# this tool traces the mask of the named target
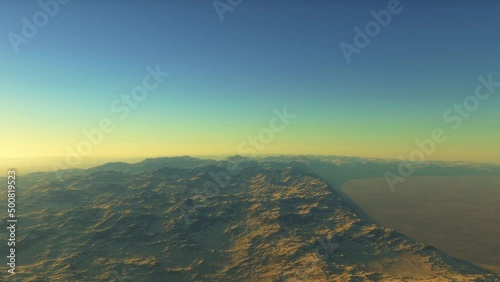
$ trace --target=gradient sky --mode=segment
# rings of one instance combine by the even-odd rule
[[[10,31],[21,35],[22,17],[31,18],[40,8],[36,1],[0,1],[0,131],[0,158],[52,157],[65,155],[67,146],[75,146],[83,137],[81,130],[95,128],[102,118],[109,117],[115,121],[116,131],[105,136],[104,143],[94,148],[92,157],[128,157],[182,155],[237,154],[241,143],[267,126],[273,115],[273,109],[286,107],[297,117],[258,154],[331,154],[391,158],[406,157],[416,148],[412,140],[428,138],[435,127],[443,127],[450,137],[429,159],[500,162],[500,87],[456,132],[441,118],[445,111],[475,92],[479,75],[491,75],[500,82],[500,3],[491,1],[401,1],[403,9],[360,54],[353,55],[351,64],[347,63],[339,47],[342,41],[353,44],[354,26],[364,27],[372,18],[369,11],[385,9],[388,1],[267,1],[244,0],[220,21],[211,1],[73,1],[63,6],[55,17],[15,53],[7,36]],[[157,66],[171,75],[122,121],[109,107],[112,102],[141,82],[146,66]]]

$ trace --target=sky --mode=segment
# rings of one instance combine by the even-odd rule
[[[219,12],[211,1],[70,1],[65,4],[43,0],[54,11],[30,38],[23,33],[24,20],[43,22],[43,10],[38,1],[1,0],[0,5],[0,117],[0,159],[39,158],[61,158],[75,153],[84,158],[122,159],[127,158],[181,155],[288,154],[318,154],[364,156],[396,159],[409,157],[418,147],[414,141],[431,138],[434,129],[441,128],[448,138],[424,157],[428,160],[471,161],[500,163],[500,87],[492,88],[491,95],[474,106],[474,110],[459,115],[454,108],[476,92],[479,76],[500,82],[499,2],[491,1],[400,1],[387,24],[361,48],[355,44],[356,26],[363,30],[374,18],[371,12],[389,11],[390,1],[275,1],[237,0],[216,2]],[[118,106],[124,106],[123,96],[143,85],[144,78],[155,68],[169,75],[160,78],[144,99],[125,110],[117,111]],[[81,144],[90,141],[82,132],[99,129],[103,120],[111,121],[113,132],[105,133],[90,149]],[[342,42],[358,49],[348,60],[340,47]],[[284,121],[275,113],[285,110],[294,117]],[[269,127],[273,120],[280,127]]]

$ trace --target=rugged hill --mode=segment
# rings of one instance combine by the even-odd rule
[[[61,181],[49,174],[27,176],[19,180],[19,211],[18,272],[14,278],[5,276],[6,268],[2,265],[3,281],[377,281],[496,281],[500,278],[466,262],[457,260],[434,248],[414,241],[394,231],[363,221],[329,184],[310,169],[305,163],[295,160],[285,161],[265,160],[257,161],[238,158],[233,160],[237,167],[220,162],[191,166],[182,161],[183,168],[165,167],[142,171],[128,170],[127,165],[121,165],[118,170],[96,169],[70,176]],[[0,245],[6,246],[6,233],[2,233]],[[6,204],[2,201],[0,208],[4,210]],[[5,200],[5,190],[1,195]]]

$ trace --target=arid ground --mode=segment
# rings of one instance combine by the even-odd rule
[[[404,183],[399,185],[394,193],[388,188],[385,178],[371,178],[352,180],[342,185],[342,191],[348,196],[374,220],[381,225],[397,230],[411,238],[431,245],[442,250],[455,257],[466,260],[477,265],[500,274],[500,241],[498,237],[500,233],[500,177],[488,176],[436,176],[428,177],[422,176],[408,178]]]

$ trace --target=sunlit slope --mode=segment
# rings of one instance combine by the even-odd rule
[[[212,175],[227,171],[227,163],[223,161],[201,166],[194,159],[180,159],[155,161],[134,165],[145,168],[149,164],[169,166],[137,173],[127,172],[129,166],[122,164],[105,166],[100,169],[70,173],[61,181],[46,173],[25,176],[19,179],[20,227],[18,254],[20,262],[17,277],[21,281],[117,281],[116,273],[132,281],[366,281],[377,279],[387,281],[473,281],[477,279],[494,282],[497,277],[474,265],[455,259],[432,247],[412,240],[393,230],[363,221],[326,181],[320,178],[302,162],[284,160],[280,161],[237,159],[238,172],[218,190],[203,191],[205,186],[215,181]],[[172,161],[183,168],[172,167]]]

